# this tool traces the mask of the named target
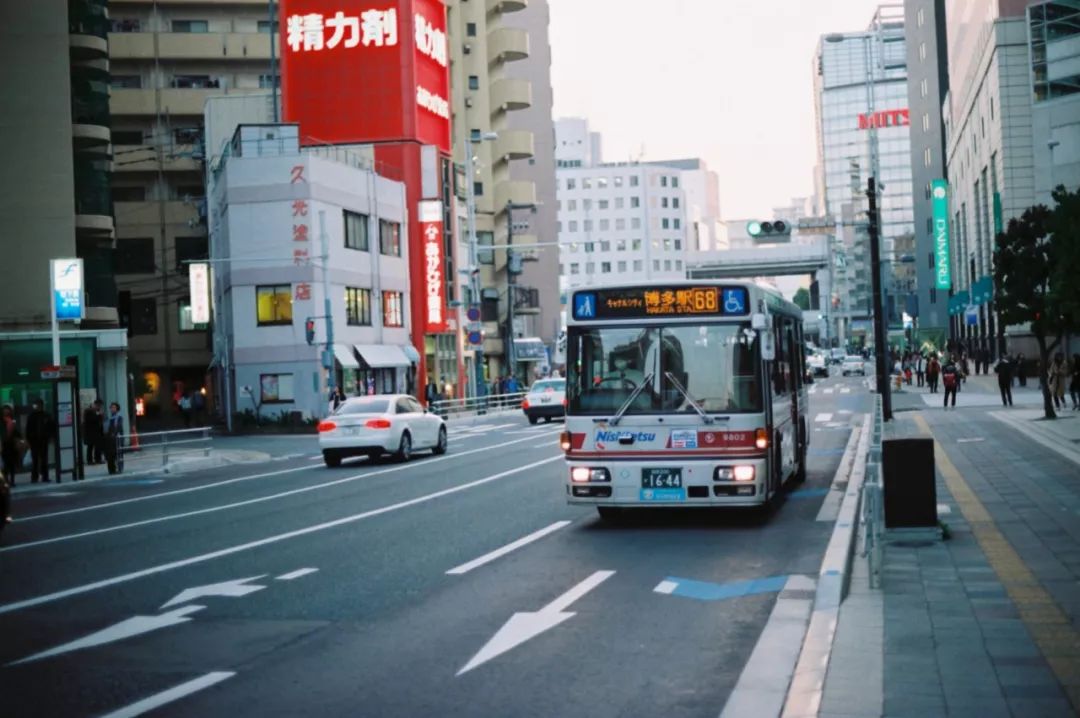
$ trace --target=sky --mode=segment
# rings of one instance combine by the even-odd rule
[[[649,160],[700,157],[719,175],[721,212],[724,219],[769,218],[773,208],[787,205],[791,198],[811,195],[816,152],[814,135],[813,58],[821,34],[866,29],[879,2],[868,0],[550,0],[554,117],[586,116],[593,131],[602,132],[604,161]]]

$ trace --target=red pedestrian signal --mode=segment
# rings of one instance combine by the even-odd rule
[[[315,320],[308,318],[305,323],[306,340],[309,345],[313,345],[315,340]]]

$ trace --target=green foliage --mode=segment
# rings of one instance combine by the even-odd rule
[[[1055,206],[1048,227],[1053,244],[1051,288],[1054,305],[1059,311],[1063,326],[1069,331],[1080,328],[1080,257],[1080,188],[1071,192],[1060,184],[1053,192]]]
[[[799,288],[795,293],[792,302],[799,306],[802,310],[807,311],[810,309],[810,292],[805,288]]]

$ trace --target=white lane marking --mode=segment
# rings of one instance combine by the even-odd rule
[[[815,422],[821,423],[830,421],[834,414],[826,412],[817,414],[815,418]]]
[[[184,590],[160,606],[159,610],[175,605],[189,602],[204,597],[220,596],[225,597],[242,597],[266,588],[261,585],[249,585],[248,582],[263,578],[265,574],[244,578],[225,582],[189,588]]]
[[[817,387],[812,387],[808,389],[808,393],[811,394],[813,394],[817,392]]]
[[[850,410],[842,409],[844,410],[838,410],[837,414],[846,415],[854,413]]]
[[[844,495],[844,485],[848,481],[855,459],[856,452],[861,433],[861,427],[855,427],[850,435],[832,482],[830,486],[830,491],[825,497],[816,517],[816,521],[825,521],[834,522],[839,514]]]
[[[74,491],[53,491],[49,492],[45,492],[36,494],[36,497],[47,497],[51,498],[56,497],[64,497],[69,496],[78,495],[82,492]]]
[[[276,580],[285,581],[291,581],[313,573],[318,572],[319,569],[315,568],[302,568],[276,577]]]
[[[375,476],[406,470],[410,465],[403,465],[394,467],[362,473],[336,480],[236,502],[122,524],[18,544],[0,548],[0,553],[4,553],[92,536],[169,521],[233,509],[352,482]],[[428,459],[424,462],[424,466],[505,446],[531,440],[536,437],[528,437],[490,446]]]
[[[973,437],[969,438],[965,438],[957,439],[957,443],[973,443],[980,442],[984,441],[984,437]]]
[[[823,393],[827,394],[831,394],[834,393],[834,388],[830,387],[823,390]]]
[[[459,676],[556,626],[576,614],[564,611],[567,607],[613,575],[615,571],[597,571],[536,612],[516,612],[464,667],[457,672]]]
[[[677,588],[678,584],[672,581],[664,580],[659,583],[653,590],[657,593],[666,594],[671,594]]]
[[[218,671],[205,674],[195,679],[181,684],[108,714],[101,718],[133,718],[214,685],[234,676],[236,672],[222,671]]]
[[[315,533],[399,510],[472,489],[559,460],[564,460],[561,454],[463,484],[376,509],[229,547],[102,580],[0,606],[0,615],[55,601],[172,570]]]
[[[553,523],[546,527],[525,536],[502,547],[479,557],[473,560],[446,571],[446,575],[461,575],[486,564],[530,543],[540,539],[570,524],[569,520],[561,520]]]
[[[188,605],[163,614],[152,616],[137,615],[77,640],[53,648],[10,663],[7,665],[18,665],[86,648],[99,646],[160,629],[188,622],[194,620],[187,615],[203,610],[206,606]]]
[[[851,388],[849,387],[845,387],[841,388],[840,393],[845,394],[847,394],[851,392]]]

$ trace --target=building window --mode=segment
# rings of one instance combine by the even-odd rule
[[[130,304],[130,315],[128,327],[128,335],[154,335],[158,334],[156,300],[153,298],[145,298],[141,299],[131,299]]]
[[[668,185],[668,180],[667,176],[661,176],[660,180],[661,182],[661,186],[663,187],[667,187]]]
[[[672,267],[672,260],[668,259],[664,259],[664,270],[667,271],[671,271]]]
[[[633,217],[631,220],[631,229],[641,229],[641,219],[637,217]]]
[[[626,240],[616,240],[616,251],[626,251]]]
[[[580,271],[580,267],[579,263],[570,263],[570,275],[578,275]]]
[[[931,304],[937,304],[937,291],[936,287],[931,286],[929,289],[929,296]]]
[[[146,190],[144,186],[135,186],[133,187],[113,187],[111,191],[113,202],[141,202],[146,200]]]
[[[659,271],[660,267],[660,261],[658,260],[653,260],[653,270],[655,271]]]
[[[371,326],[371,289],[345,287],[345,296],[346,321],[349,326]]]
[[[661,200],[661,204],[662,208],[668,208],[669,206],[669,201],[667,197],[662,197]]]
[[[673,176],[671,179],[671,185],[674,189],[679,187],[679,180],[678,176]]]
[[[475,75],[470,75],[468,78],[468,86],[470,90],[479,90],[480,88],[479,77]]]
[[[592,204],[592,200],[588,198],[582,199],[582,206],[585,211],[591,210]]]
[[[110,31],[114,33],[121,33],[140,32],[141,28],[140,20],[136,19],[116,18],[110,19]]]
[[[636,175],[631,175],[629,178],[629,187],[635,187],[639,185],[639,177]]]
[[[279,34],[279,26],[277,20],[272,21],[266,20],[257,21],[257,32],[262,33],[266,33]]]
[[[611,263],[606,261],[601,263],[601,273],[611,273]]]
[[[682,261],[680,260],[675,260],[675,269],[678,271],[682,271]]]
[[[110,80],[110,84],[112,88],[125,89],[138,89],[142,87],[141,75],[111,75]]]
[[[610,241],[605,240],[600,242],[600,252],[609,252],[611,249],[611,245]]]
[[[620,273],[625,273],[627,270],[627,261],[617,261],[617,271]]]
[[[576,232],[578,229],[578,223],[575,219],[568,222],[568,231],[572,232]]]
[[[386,327],[403,327],[403,301],[401,292],[391,291],[384,291],[382,294],[383,308],[383,325]]]
[[[490,249],[482,249],[486,246],[491,247],[494,243],[494,236],[493,232],[483,231],[476,231],[478,248],[477,255],[479,264],[492,265],[494,262],[494,251]]]
[[[598,209],[603,210],[609,209],[609,200],[605,199],[600,199],[598,202]]]
[[[633,239],[632,242],[632,251],[640,251],[642,247],[642,239]]]
[[[681,251],[682,245],[682,243],[680,239],[675,239],[674,242],[674,249],[677,251]]]
[[[585,272],[587,275],[591,275],[595,273],[595,262],[587,262],[585,266]]]
[[[668,218],[662,218],[661,223],[662,221],[662,228],[665,229],[669,229],[670,227],[670,223]]]
[[[206,331],[209,325],[206,323],[195,324],[192,320],[192,315],[190,302],[186,300],[180,300],[179,304],[178,331],[182,333],[191,332]]]
[[[204,236],[195,236],[191,237],[175,237],[176,269],[186,274],[187,270],[186,263],[193,261],[208,259],[208,238]]]
[[[476,37],[477,33],[477,24],[473,22],[466,23],[466,33],[468,37]]]
[[[621,176],[615,176],[613,179],[614,187],[622,187],[623,185],[623,177]]]
[[[615,200],[615,206],[614,204],[615,209],[620,209],[624,208],[625,199],[621,197],[617,197]]]
[[[672,197],[672,204],[673,208],[677,208],[676,209],[680,207],[680,200],[678,197],[674,197],[673,199]]]
[[[260,374],[260,391],[261,403],[268,404],[293,402],[295,397],[294,390],[294,378],[292,373],[287,374]]]
[[[362,251],[369,251],[368,220],[368,216],[343,209],[344,225],[344,247]]]
[[[573,178],[568,178],[567,181],[567,190],[571,190],[576,188],[576,180]]]
[[[569,199],[567,205],[568,211],[576,211],[577,207],[577,199]]]
[[[116,242],[115,259],[115,270],[117,274],[153,274],[156,270],[154,258],[154,238],[118,238]]]
[[[114,145],[142,145],[145,138],[142,130],[118,130],[114,129],[111,133],[111,140]],[[115,195],[115,186],[113,189]]]
[[[633,260],[633,271],[638,272],[643,271],[643,260]]]
[[[586,242],[584,246],[585,247],[584,251],[587,253],[592,253],[595,248],[595,243],[591,242]]]
[[[615,222],[615,230],[625,230],[626,226],[626,221],[622,218],[618,218]]]
[[[593,230],[593,221],[588,219],[583,221],[583,231],[589,232]]]
[[[208,75],[199,75],[179,74],[173,76],[170,82],[171,88],[182,89],[219,89],[220,84],[218,79],[213,79]]]
[[[257,325],[262,326],[291,325],[293,317],[292,296],[292,286],[288,284],[272,285],[256,286]]]
[[[585,178],[582,178],[582,185],[583,189],[590,189],[591,187],[591,179],[587,177],[583,177]]]
[[[379,220],[380,240],[380,250],[381,254],[401,257],[400,229],[400,224],[398,223],[385,220]]]
[[[208,33],[208,21],[204,20],[172,20],[171,25],[172,32],[177,33]]]
[[[673,221],[673,228],[676,229],[680,229],[681,227],[681,219],[679,218],[674,218]]]
[[[259,75],[259,89],[272,89],[280,86],[279,76],[264,73]]]
[[[484,187],[483,182],[475,181],[473,191],[475,197],[480,197],[484,195]]]
[[[640,207],[640,198],[637,196],[632,196],[630,199],[630,208],[636,208]]]
[[[607,219],[600,219],[599,222],[599,229],[602,231],[608,231],[610,228],[610,221]]]

